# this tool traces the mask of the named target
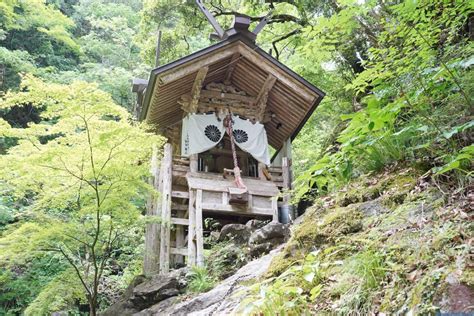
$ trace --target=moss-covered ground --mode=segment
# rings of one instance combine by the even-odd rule
[[[249,314],[258,311],[263,314],[338,314],[342,315],[359,314],[433,314],[439,310],[464,311],[458,309],[467,307],[451,306],[450,288],[461,285],[468,296],[473,294],[474,276],[469,258],[472,227],[469,205],[469,188],[457,193],[457,197],[453,199],[447,194],[443,194],[433,185],[414,169],[404,169],[398,171],[360,179],[334,194],[317,199],[298,224],[293,227],[292,237],[283,250],[274,260],[265,280],[254,287],[254,295],[243,304]]]

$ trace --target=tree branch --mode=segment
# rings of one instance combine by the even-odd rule
[[[276,57],[274,57],[278,60],[280,54],[276,45],[277,43],[282,41],[294,35],[301,33],[301,29],[296,29],[280,37],[272,42],[272,45],[275,51]]]

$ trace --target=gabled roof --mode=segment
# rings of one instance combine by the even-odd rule
[[[280,149],[284,141],[290,137],[294,139],[322,99],[326,94],[265,52],[240,34],[236,34],[223,41],[175,61],[152,70],[140,116],[140,120],[145,120],[151,124],[156,124],[160,128],[165,128],[178,123],[182,120],[184,113],[178,101],[182,95],[190,92],[198,72],[202,67],[209,67],[203,85],[213,82],[221,82],[225,79],[230,67],[233,67],[231,81],[234,86],[252,96],[257,96],[270,73],[278,79],[268,94],[267,109],[273,113],[274,118],[265,124],[270,145],[276,149]]]

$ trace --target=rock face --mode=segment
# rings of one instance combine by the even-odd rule
[[[250,237],[251,231],[251,229],[245,225],[241,224],[227,224],[222,228],[218,241],[232,240],[234,243],[239,244],[246,244],[248,241]]]
[[[156,275],[149,279],[144,276],[139,276],[135,278],[125,292],[121,300],[120,300],[108,308],[102,315],[106,316],[125,315],[131,315],[149,307],[157,303],[179,295],[186,286],[185,276],[187,272],[187,269],[178,269],[167,275]]]
[[[250,256],[254,258],[270,252],[274,247],[287,241],[290,235],[290,230],[288,225],[283,224],[279,223],[272,222],[256,230],[250,235],[249,242],[250,247],[249,252]]]
[[[257,278],[267,271],[273,257],[281,248],[273,249],[284,242],[289,238],[290,232],[288,225],[277,223],[267,223],[256,220],[250,220],[246,225],[240,224],[228,224],[223,227],[219,236],[219,241],[231,241],[221,249],[222,254],[216,253],[218,260],[215,258],[209,263],[211,270],[213,261],[228,267],[234,266],[234,269],[229,269],[229,273],[221,274],[226,279],[213,289],[206,293],[200,294],[188,299],[180,295],[184,293],[187,284],[186,279],[187,269],[183,268],[166,275],[156,275],[150,278],[142,276],[137,277],[127,289],[121,300],[109,307],[103,315],[107,316],[124,315],[137,315],[141,316],[150,315],[219,315],[232,313],[239,305],[246,288],[241,282]],[[259,257],[264,254],[268,254],[246,264],[247,259]],[[242,254],[246,259],[236,265],[237,260],[242,260]],[[241,296],[234,296],[237,292]],[[242,268],[234,272],[238,267]]]
[[[164,300],[153,306],[133,315],[138,316],[161,315],[225,315],[238,314],[237,310],[242,299],[245,295],[247,288],[240,282],[256,279],[263,275],[267,270],[274,256],[278,254],[281,248],[277,248],[268,254],[258,259],[251,261],[237,271],[235,274],[221,282],[220,284],[210,291],[178,303],[175,297]]]
[[[270,240],[281,240],[281,243],[289,238],[290,234],[289,226],[284,224],[272,222],[268,224],[257,230],[252,233],[249,239],[249,244],[252,245],[260,244],[266,242]]]

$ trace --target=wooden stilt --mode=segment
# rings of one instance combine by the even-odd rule
[[[198,266],[204,266],[203,242],[203,227],[202,204],[202,191],[203,190],[199,189],[196,192],[196,244],[197,252],[196,250],[197,256],[196,260]]]
[[[146,225],[145,232],[145,247],[143,273],[146,275],[151,275],[157,273],[159,269],[159,262],[160,244],[159,242],[160,228],[158,223],[150,223]],[[160,170],[157,159],[157,149],[154,145],[151,163],[151,176],[148,183],[153,186],[155,190],[158,190],[161,182],[160,174]],[[159,202],[158,198],[156,198],[151,193],[147,205],[147,210],[146,215],[151,217],[154,216],[156,217],[161,209],[161,207],[158,208]]]
[[[283,188],[284,192],[283,197],[283,204],[285,205],[289,205],[291,196],[290,195],[289,190],[291,190],[291,179],[289,161],[288,157],[283,157],[282,160],[282,168]],[[290,214],[290,216],[293,220],[293,214]]]
[[[181,249],[184,247],[185,243],[184,226],[182,225],[176,225],[175,231],[176,239],[176,247],[177,249]],[[180,255],[176,255],[175,262],[175,263],[180,264],[184,264],[184,256]],[[184,217],[184,213],[183,211],[179,211],[177,212],[178,218],[182,218]]]
[[[188,233],[188,260],[187,265],[190,267],[196,265],[196,245],[195,241],[196,231],[196,214],[194,205],[195,201],[195,190],[189,190],[189,201],[188,216],[189,220]]]
[[[273,213],[273,222],[279,222],[278,215],[278,206],[277,197],[272,197],[271,200],[271,206]]]
[[[164,154],[162,162],[163,181],[163,185],[161,193],[162,217],[162,221],[160,238],[160,273],[164,274],[169,272],[170,260],[170,232],[171,210],[172,175],[172,149],[171,144],[167,143],[164,147]]]

